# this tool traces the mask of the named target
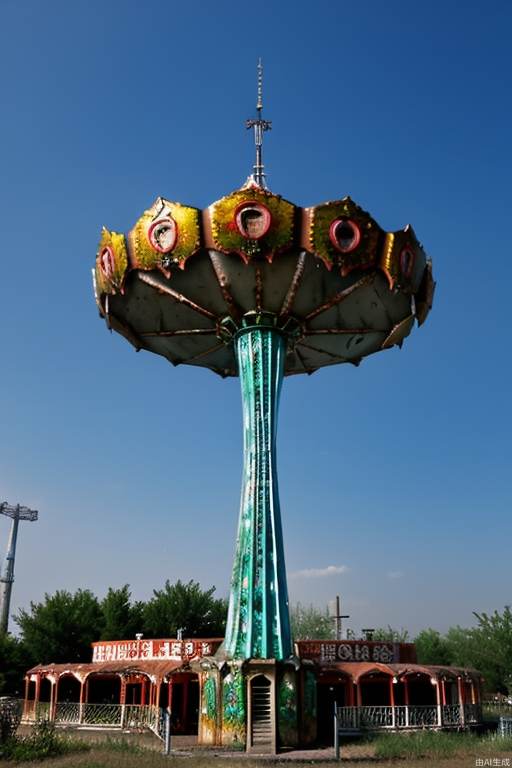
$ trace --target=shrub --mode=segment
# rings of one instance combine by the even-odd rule
[[[86,751],[90,749],[89,745],[77,740],[73,740],[60,736],[56,733],[55,724],[47,720],[39,720],[34,726],[32,732],[29,736],[17,738],[12,736],[0,745],[0,758],[17,761],[36,761],[77,751]]]
[[[0,747],[14,736],[21,720],[21,702],[15,699],[4,698],[0,700]]]

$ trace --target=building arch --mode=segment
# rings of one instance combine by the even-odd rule
[[[338,669],[319,671],[317,678],[317,739],[319,743],[332,745],[333,734],[333,714],[335,705],[341,707],[354,706],[356,698],[354,683],[350,675]]]
[[[100,673],[90,672],[86,679],[86,693],[85,702],[93,704],[119,704],[121,700],[121,675],[118,673]]]
[[[78,703],[81,699],[81,695],[82,683],[78,676],[71,671],[67,671],[60,674],[57,680],[56,702],[61,703]]]

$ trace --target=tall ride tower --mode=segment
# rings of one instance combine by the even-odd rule
[[[217,744],[244,743],[249,750],[268,751],[314,740],[316,728],[316,689],[313,671],[295,656],[290,626],[277,477],[276,450],[277,411],[283,376],[312,373],[322,367],[348,363],[358,366],[365,356],[402,344],[416,323],[421,326],[431,309],[434,287],[431,264],[411,227],[386,233],[368,213],[347,197],[303,209],[267,189],[262,156],[263,135],[271,126],[263,117],[261,62],[258,68],[257,116],[245,124],[255,132],[256,162],[246,184],[202,210],[159,197],[126,235],[103,229],[94,272],[96,303],[109,328],[121,334],[136,348],[162,355],[174,365],[186,364],[208,368],[223,377],[240,376],[244,435],[244,464],[238,533],[231,581],[227,629],[224,642],[214,658],[200,660],[197,670],[200,676],[200,742]],[[376,387],[376,401],[383,397]]]

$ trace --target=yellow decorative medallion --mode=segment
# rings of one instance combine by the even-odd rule
[[[409,225],[403,230],[386,234],[380,262],[380,266],[386,275],[391,290],[399,288],[406,293],[414,293],[418,290],[427,260],[426,255],[417,239],[413,228]]]
[[[123,285],[128,263],[127,251],[125,238],[123,234],[109,231],[104,227],[102,230],[100,243],[96,258],[95,277],[97,295],[108,294],[123,293]]]
[[[249,186],[227,196],[210,206],[211,228],[214,248],[222,252],[234,252],[239,254],[246,263],[254,257],[265,257],[270,263],[276,254],[293,246],[295,207],[279,196],[257,186]]]
[[[306,248],[321,258],[329,269],[335,265],[340,267],[342,276],[346,276],[352,269],[372,267],[376,262],[379,242],[382,231],[375,221],[363,210],[352,201],[350,197],[346,197],[341,200],[332,202],[306,209],[309,220]]]
[[[160,270],[169,278],[171,266],[178,266],[183,269],[188,258],[197,251],[200,245],[199,210],[169,201],[159,197],[151,208],[145,211],[128,235],[131,267],[144,270]]]

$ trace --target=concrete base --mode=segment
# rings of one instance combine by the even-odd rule
[[[199,744],[217,746],[230,746],[236,749],[245,749],[249,752],[275,754],[281,750],[313,745],[316,738],[316,675],[312,664],[294,657],[282,662],[271,659],[252,659],[245,661],[224,661],[212,657],[193,664],[194,671],[198,672],[200,681]]]

